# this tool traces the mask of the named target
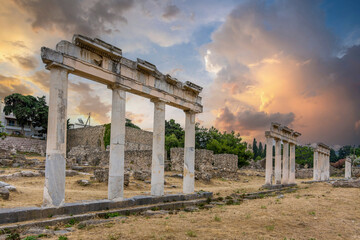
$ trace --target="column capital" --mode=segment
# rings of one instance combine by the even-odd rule
[[[124,85],[120,83],[115,83],[107,85],[107,88],[113,90],[119,89],[122,90],[126,91],[131,90],[131,88]]]
[[[51,70],[53,68],[61,68],[65,69],[69,72],[73,72],[75,69],[66,65],[59,63],[55,62],[52,62],[48,63],[45,67],[47,70]]]
[[[184,110],[185,113],[193,114],[197,114],[200,113],[192,110],[191,110]]]
[[[154,103],[159,102],[161,102],[168,103],[169,101],[163,98],[151,98],[150,101]]]

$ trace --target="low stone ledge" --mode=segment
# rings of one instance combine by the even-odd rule
[[[99,211],[131,207],[145,205],[155,204],[167,202],[171,202],[195,200],[198,199],[212,197],[212,192],[197,192],[199,193],[187,194],[174,194],[156,197],[154,196],[137,196],[123,200],[123,201],[100,200],[71,203],[67,203],[60,207],[35,207],[13,208],[6,208],[0,209],[0,224],[14,223],[18,222],[38,219],[61,215],[70,215],[81,214],[89,212]]]
[[[280,189],[289,187],[293,187],[297,185],[298,184],[277,184],[275,185],[264,185],[260,188],[265,189]]]

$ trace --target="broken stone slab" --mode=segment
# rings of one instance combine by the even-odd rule
[[[70,170],[66,170],[66,177],[70,177],[74,176],[79,175],[79,172],[78,171]]]
[[[151,178],[151,172],[147,171],[134,171],[133,175],[134,179],[138,180],[143,181],[147,180]]]
[[[98,220],[93,219],[89,220],[82,221],[78,224],[78,228],[81,228],[92,225],[97,225],[105,223],[112,221],[112,219],[100,219]]]
[[[21,171],[20,173],[22,177],[36,177],[40,176],[40,174],[36,172],[30,171]]]
[[[22,233],[24,235],[41,235],[39,234],[50,236],[50,235],[54,235],[54,231],[47,229],[35,227],[33,228],[31,228],[27,230]]]
[[[90,181],[85,179],[80,179],[82,180],[78,180],[77,183],[82,186],[87,186],[91,185],[91,182]]]
[[[193,206],[189,206],[189,207],[184,208],[184,211],[187,212],[192,212],[197,211],[200,209],[198,208]]]
[[[333,187],[351,188],[360,188],[360,180],[350,180],[348,181],[336,181],[332,183]]]
[[[0,181],[0,188],[3,187],[4,187],[10,191],[16,191],[16,187],[5,182]]]
[[[9,198],[9,196],[10,194],[8,189],[4,187],[1,187],[0,190],[0,197],[5,200],[8,200]]]
[[[181,174],[172,174],[174,175],[170,175],[169,177],[178,178],[183,178],[183,175]]]
[[[170,213],[168,212],[170,211],[162,210],[154,211],[152,210],[148,210],[144,212],[143,215],[146,216],[162,215]]]

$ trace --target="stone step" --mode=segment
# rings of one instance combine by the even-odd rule
[[[84,214],[53,216],[51,219],[47,218],[38,219],[33,221],[29,221],[13,224],[0,225],[0,232],[4,230],[9,231],[17,229],[22,229],[36,227],[43,227],[69,223],[70,220],[77,222],[97,218],[106,218],[110,215],[127,216],[144,212],[151,210],[155,211],[162,210],[178,210],[206,203],[208,199],[204,198],[200,198],[200,199],[181,201],[165,203],[160,203],[143,206],[137,207],[131,207],[118,209],[99,211],[95,212],[91,212]]]

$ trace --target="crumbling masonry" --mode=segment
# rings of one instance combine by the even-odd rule
[[[108,199],[113,200],[123,200],[124,178],[125,114],[126,92],[136,94],[150,99],[154,104],[154,115],[152,161],[151,194],[157,196],[164,195],[164,154],[165,104],[184,110],[185,114],[185,139],[184,164],[183,193],[194,193],[195,126],[195,115],[202,112],[201,98],[199,94],[203,88],[190,82],[183,83],[168,75],[164,75],[158,71],[155,65],[140,59],[133,61],[122,57],[122,50],[98,39],[92,39],[79,35],[74,35],[72,42],[64,41],[59,42],[54,50],[45,47],[41,48],[41,57],[50,73],[49,110],[44,195],[44,206],[59,206],[63,204],[65,199],[65,175],[66,135],[68,74],[71,73],[107,85],[112,91],[112,102],[110,152],[108,191]]]

